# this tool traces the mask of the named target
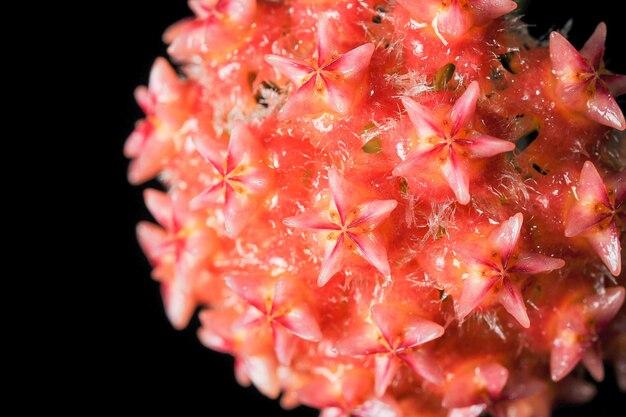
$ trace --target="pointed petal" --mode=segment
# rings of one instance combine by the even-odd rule
[[[523,222],[523,215],[520,213],[517,214],[508,219],[491,232],[490,237],[493,247],[499,254],[502,260],[502,264],[506,267],[509,259],[513,253],[517,245],[520,235],[521,229]]]
[[[396,200],[372,200],[360,205],[358,208],[358,212],[352,222],[348,224],[348,228],[353,228],[360,227],[373,229],[377,227],[389,217],[391,212],[396,208],[398,204]]]
[[[597,25],[596,29],[580,51],[581,55],[591,63],[595,69],[599,69],[603,62],[607,29],[606,24],[602,22]]]
[[[171,197],[166,193],[153,189],[146,189],[144,192],[144,197],[145,203],[148,209],[157,222],[167,230],[172,231],[174,227],[174,211]]]
[[[567,214],[567,217],[565,225],[565,237],[574,237],[589,231],[593,231],[595,226],[599,224],[609,216],[611,212],[599,213],[596,210],[596,204],[584,205],[585,204],[575,203],[570,209]]]
[[[237,313],[231,310],[204,310],[199,313],[199,317],[201,325],[197,332],[200,342],[205,346],[216,351],[226,353],[232,353],[234,349],[234,340],[231,332],[231,328],[234,321],[238,317]]]
[[[435,117],[429,109],[407,97],[403,97],[402,102],[407,111],[407,113],[416,130],[418,137],[424,139],[434,136],[439,137],[446,137],[441,131]]]
[[[533,253],[531,254],[520,254],[518,260],[512,267],[508,268],[508,272],[519,273],[526,273],[533,274],[545,272],[548,272],[562,268],[565,264],[564,260]]]
[[[311,309],[305,305],[300,305],[290,309],[286,314],[276,317],[275,321],[279,323],[296,336],[309,341],[319,341],[322,337],[321,331]]]
[[[387,257],[386,249],[379,233],[374,231],[366,234],[359,235],[348,232],[347,234],[351,240],[355,243],[357,252],[381,273],[385,276],[390,276],[390,268]]]
[[[469,275],[465,280],[463,286],[463,291],[460,299],[457,303],[457,315],[460,321],[468,315],[478,306],[498,280],[500,277],[492,278],[476,277]]]
[[[231,172],[238,166],[244,165],[261,166],[265,161],[265,149],[262,142],[255,137],[241,121],[236,121],[233,129],[231,133],[228,150],[227,168],[227,172]]]
[[[468,371],[454,375],[449,381],[442,402],[443,406],[447,408],[462,408],[474,405],[479,405],[498,398],[504,387],[508,379],[508,369],[497,363],[484,363]]]
[[[234,240],[248,224],[257,210],[257,206],[252,201],[251,195],[242,189],[235,189],[227,183],[225,193],[224,218],[224,225],[227,236]]]
[[[159,103],[165,103],[175,101],[180,98],[180,81],[175,71],[166,59],[162,57],[158,57],[155,61],[150,73],[149,84],[149,90],[154,96]]]
[[[318,56],[318,66],[321,67],[337,53],[334,43],[333,35],[331,32],[330,18],[328,14],[322,13],[318,20],[316,37],[317,41],[316,47]]]
[[[599,343],[595,343],[587,349],[582,358],[581,361],[584,366],[589,372],[595,381],[599,382],[603,381],[604,377],[604,370],[602,358],[602,354]]]
[[[393,355],[379,355],[375,357],[375,395],[378,397],[382,397],[385,393],[388,387],[392,382],[401,364],[398,358]]]
[[[282,221],[287,227],[298,228],[313,230],[340,230],[340,227],[330,221],[327,210],[314,209],[296,216],[286,218]]]
[[[585,303],[589,308],[588,316],[593,320],[597,332],[601,332],[613,319],[617,314],[624,303],[625,294],[626,292],[623,287],[613,287],[606,290],[604,296],[597,294],[586,298]]]
[[[623,114],[619,106],[607,88],[601,82],[597,82],[595,94],[589,99],[585,113],[590,119],[606,126],[614,128],[620,131],[626,129],[626,122]]]
[[[152,265],[155,265],[159,263],[161,257],[171,248],[167,244],[168,238],[169,240],[168,234],[163,228],[153,223],[145,221],[141,221],[137,226],[136,231],[137,239],[142,250]]]
[[[383,343],[379,331],[371,324],[357,326],[357,329],[351,328],[349,333],[346,337],[342,337],[337,343],[336,347],[338,352],[342,355],[347,356],[361,356],[384,353],[388,353],[388,349]]]
[[[196,148],[203,158],[213,166],[220,174],[224,175],[224,157],[226,153],[224,148],[218,141],[206,134],[193,134],[192,140]]]
[[[195,210],[200,209],[209,205],[217,200],[223,194],[224,190],[224,181],[219,181],[202,192],[193,198],[189,203],[190,209]]]
[[[494,156],[503,153],[512,151],[515,147],[514,143],[487,135],[478,133],[457,143],[463,146],[469,153],[472,158],[485,158]]]
[[[324,88],[321,97],[316,90],[316,84],[317,76],[313,76],[300,87],[288,98],[287,102],[280,111],[279,116],[280,120],[287,120],[300,117],[304,115],[315,115],[328,111],[328,93]]]
[[[265,55],[265,61],[289,79],[296,87],[296,88],[301,86],[305,78],[315,71],[315,69],[309,66],[292,59],[287,58],[275,55]]]
[[[560,332],[558,336],[553,340],[550,360],[551,378],[554,382],[558,382],[571,372],[581,359],[587,347],[582,345],[579,341],[580,335],[573,331],[566,328]]]
[[[128,179],[131,184],[138,185],[156,176],[167,164],[175,153],[175,148],[174,143],[169,136],[164,138],[152,133],[150,136],[146,138],[140,153],[131,161],[128,171]]]
[[[259,275],[229,275],[224,278],[224,282],[235,294],[264,314],[268,314],[267,307],[267,298],[270,293],[268,290],[268,284],[267,279]]]
[[[595,71],[590,67],[579,52],[572,46],[570,42],[557,32],[552,32],[550,36],[550,43],[549,45],[552,67],[556,74],[557,78],[561,79],[565,77],[582,72],[585,73],[591,73]]]
[[[415,314],[409,314],[398,307],[382,304],[375,304],[371,309],[373,318],[388,343],[396,349],[405,349],[421,345],[442,336],[444,332],[444,328],[436,323],[420,317]]]
[[[475,0],[470,2],[476,20],[483,22],[486,20],[493,20],[511,12],[517,8],[517,4],[512,0]]]
[[[399,357],[407,363],[414,372],[425,380],[435,385],[443,385],[445,381],[445,376],[441,368],[432,357],[425,353],[423,349],[416,350],[399,352]]]
[[[606,83],[608,90],[609,88],[610,94],[614,97],[618,97],[626,93],[626,75],[612,74],[601,75],[602,81]]]
[[[504,307],[519,323],[523,328],[529,328],[530,324],[522,294],[518,288],[512,284],[508,278],[504,278],[502,289],[498,294],[499,300]]]
[[[335,408],[339,402],[337,398],[338,394],[335,389],[335,385],[324,376],[314,374],[313,378],[305,385],[298,389],[298,397],[301,402],[306,405],[321,409]]]
[[[621,272],[621,249],[619,231],[614,220],[612,220],[606,227],[598,228],[593,232],[586,234],[586,237],[591,245],[609,270],[614,276],[619,276]]]
[[[317,284],[321,287],[325,285],[335,274],[343,269],[344,257],[345,257],[344,238],[344,234],[342,234],[335,240],[331,240],[326,243],[326,246],[324,260],[319,274]]]
[[[469,177],[465,168],[452,147],[450,147],[449,156],[441,167],[441,171],[446,181],[454,193],[456,198],[459,203],[465,205],[469,203],[471,198],[469,191]]]
[[[467,407],[459,408],[455,408],[451,410],[447,417],[478,417],[486,410],[487,406],[486,404],[478,404]]]
[[[407,176],[413,173],[418,173],[423,169],[423,165],[427,165],[431,163],[442,149],[445,147],[445,144],[440,144],[429,148],[416,150],[409,154],[407,158],[392,170],[392,175],[397,176]]]
[[[290,364],[296,349],[296,338],[284,328],[278,325],[272,324],[273,339],[276,356],[280,364],[287,366]]]
[[[349,112],[355,97],[355,89],[340,80],[332,80],[328,74],[319,74],[326,90],[326,95],[324,99],[329,109],[330,110],[340,115],[347,115]]]
[[[248,376],[257,389],[266,396],[274,399],[280,394],[280,385],[276,370],[277,366],[274,358],[266,355],[260,356],[250,356],[243,359],[245,369]]]
[[[472,21],[470,13],[459,4],[460,3],[456,1],[449,3],[448,7],[443,8],[437,15],[437,28],[442,34],[454,37],[459,37],[467,32],[472,26]]]
[[[154,129],[152,124],[145,120],[141,120],[136,123],[135,128],[124,144],[123,152],[125,157],[130,158],[135,158],[140,154],[146,141],[150,139],[150,137],[153,133]]]
[[[593,163],[589,161],[586,161],[583,166],[581,172],[577,189],[578,200],[583,204],[595,204],[600,203],[608,207],[611,205],[605,185],[602,178]]]
[[[359,82],[363,79],[366,74],[370,64],[371,58],[375,50],[375,45],[372,43],[366,43],[342,55],[324,68],[324,71],[335,72],[341,73],[342,77],[336,81],[347,80],[354,83]]]
[[[455,103],[450,112],[450,119],[452,127],[450,136],[454,137],[460,130],[468,127],[474,116],[476,107],[476,103],[480,92],[480,89],[477,81],[472,81],[465,91]]]
[[[181,330],[185,328],[189,322],[194,312],[195,306],[188,293],[175,282],[170,283],[162,282],[161,285],[161,293],[165,309],[166,315],[172,326],[178,330]]]
[[[345,223],[347,213],[351,208],[351,187],[337,171],[337,170],[331,167],[328,172],[329,187],[333,201],[343,225]]]

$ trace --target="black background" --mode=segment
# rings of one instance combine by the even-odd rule
[[[106,177],[103,185],[105,200],[99,202],[105,210],[100,228],[92,239],[103,233],[117,245],[108,245],[100,256],[93,255],[84,260],[92,264],[102,301],[98,308],[105,319],[97,343],[106,349],[93,360],[103,365],[85,370],[93,377],[113,377],[115,381],[107,386],[103,403],[114,406],[126,402],[125,408],[150,408],[164,406],[192,407],[207,415],[246,415],[306,417],[318,415],[316,411],[302,408],[289,412],[282,410],[276,402],[265,398],[252,388],[242,388],[234,381],[231,357],[204,349],[195,337],[196,321],[180,333],[169,326],[163,311],[157,284],[149,278],[150,269],[135,241],[134,228],[137,221],[150,218],[143,205],[141,188],[130,187],[126,181],[127,162],[122,155],[122,147],[136,120],[142,116],[134,101],[132,94],[135,87],[146,82],[154,58],[165,54],[165,47],[161,41],[161,34],[168,25],[190,14],[183,0],[102,1],[100,10],[92,10],[106,23],[93,25],[94,38],[100,39],[94,66],[103,71],[96,85],[84,86],[91,92],[96,91],[103,106],[98,112],[102,119],[97,128],[84,140],[97,141],[99,155]],[[601,20],[607,21],[609,31],[607,67],[615,72],[626,73],[626,28],[621,13],[610,10],[611,0],[598,0],[577,6],[570,0],[534,0],[527,11],[525,21],[533,26],[530,31],[536,36],[545,35],[550,29],[560,27],[570,18],[574,18],[574,26],[569,37],[579,48]],[[573,409],[564,409],[555,413],[555,417],[600,415],[609,417],[621,415],[615,405],[625,399],[617,391],[611,373],[592,403]],[[225,408],[226,412],[217,412],[218,408]]]

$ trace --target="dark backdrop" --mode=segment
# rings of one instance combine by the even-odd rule
[[[122,146],[135,121],[142,116],[133,99],[133,88],[145,83],[154,58],[165,53],[165,48],[160,39],[163,31],[168,25],[190,14],[183,0],[156,1],[152,0],[111,1],[101,3],[102,9],[92,11],[107,23],[93,29],[107,33],[100,64],[105,71],[97,88],[98,94],[106,98],[106,106],[102,111],[105,120],[95,133],[105,145],[100,156],[108,169],[106,183],[110,190],[106,204],[106,232],[117,244],[108,246],[101,263],[106,264],[99,275],[99,291],[104,295],[100,313],[105,317],[105,331],[98,343],[104,344],[106,351],[94,360],[102,363],[105,374],[114,378],[104,391],[103,403],[118,407],[125,399],[129,408],[179,405],[197,408],[207,415],[245,415],[306,417],[317,416],[317,412],[303,408],[290,412],[282,410],[275,401],[264,398],[255,389],[239,387],[234,380],[231,357],[204,349],[195,337],[196,321],[180,333],[169,326],[163,312],[157,284],[149,278],[150,269],[135,241],[134,228],[138,220],[150,218],[142,202],[141,188],[129,187],[125,179],[127,162],[122,155]],[[626,74],[625,22],[619,13],[610,9],[611,0],[597,0],[578,6],[571,0],[535,0],[527,10],[525,22],[534,25],[530,30],[536,37],[545,34],[552,28],[560,27],[570,18],[574,18],[574,26],[569,37],[580,47],[599,21],[606,20],[609,30],[607,62],[610,70]],[[613,377],[610,373],[593,403],[572,410],[568,409],[557,412],[556,417],[588,416],[594,414],[608,417],[622,415],[615,407],[617,399],[625,400],[615,389]],[[227,411],[218,412],[218,407]]]

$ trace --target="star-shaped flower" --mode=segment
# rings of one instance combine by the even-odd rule
[[[200,134],[193,139],[198,151],[214,168],[217,172],[218,181],[194,199],[191,204],[194,208],[200,207],[208,201],[216,198],[220,193],[224,198],[224,220],[226,232],[229,237],[235,238],[249,222],[258,209],[269,189],[273,177],[271,169],[268,165],[266,151],[262,142],[254,136],[243,123],[237,120],[231,133],[227,152],[223,152],[217,144],[206,136]]]
[[[606,290],[604,295],[595,294],[586,297],[580,302],[572,305],[560,314],[557,324],[556,336],[553,342],[550,361],[551,377],[553,381],[559,381],[569,374],[572,370],[581,360],[595,380],[601,381],[604,376],[599,340],[599,336],[617,314],[624,302],[626,292],[623,287],[614,287]]]
[[[180,329],[186,327],[194,311],[197,301],[194,295],[194,285],[200,269],[205,270],[205,261],[215,249],[215,235],[208,230],[201,227],[185,227],[182,217],[173,200],[168,194],[152,189],[147,189],[144,194],[147,207],[151,213],[162,227],[149,222],[140,222],[137,227],[137,234],[140,245],[154,268],[152,276],[161,283],[161,289],[167,317],[175,328]]]
[[[626,93],[626,76],[613,74],[605,70],[603,58],[604,54],[606,34],[606,27],[605,23],[600,23],[590,38],[579,52],[559,33],[553,31],[550,37],[550,54],[553,71],[557,79],[557,93],[564,105],[570,109],[584,114],[587,118],[604,125],[620,130],[626,129],[626,122],[623,114],[614,98]]]
[[[288,365],[293,355],[295,347],[295,336],[307,341],[319,341],[322,335],[312,310],[304,300],[303,291],[292,278],[282,277],[275,281],[256,276],[238,276],[232,275],[225,278],[226,285],[252,307],[242,317],[241,324],[246,327],[261,325],[265,323],[269,325],[272,331],[276,355],[280,363]]]
[[[469,176],[466,165],[468,159],[485,158],[515,149],[513,143],[486,135],[471,128],[479,92],[478,82],[473,81],[462,96],[458,99],[445,118],[441,120],[434,112],[410,99],[405,97],[402,101],[415,128],[420,142],[415,150],[392,171],[394,176],[420,176],[424,164],[433,164],[437,166],[448,184],[455,194],[457,201],[462,204],[466,204],[470,201],[469,184]]]
[[[444,328],[438,324],[423,318],[399,306],[376,304],[371,310],[373,320],[377,328],[369,326],[340,341],[337,348],[342,355],[375,355],[375,395],[382,398],[403,362],[407,364],[419,375],[430,382],[439,385],[443,383],[443,376],[441,371],[425,353],[415,348],[442,336],[444,332]]]
[[[256,14],[256,0],[189,0],[188,5],[197,17],[185,19],[171,26],[164,35],[165,42],[169,44],[168,53],[177,59],[188,59],[194,56],[222,53],[238,42],[242,31],[247,30],[253,21]]]
[[[470,268],[468,273],[463,276],[464,281],[462,294],[457,306],[457,312],[459,319],[463,319],[478,306],[494,286],[498,300],[504,307],[523,327],[528,328],[530,324],[525,305],[521,292],[511,281],[511,276],[521,274],[534,274],[551,271],[562,268],[565,264],[563,260],[533,253],[520,252],[517,248],[524,216],[519,213],[504,222],[491,232],[487,240],[484,244],[465,253]]]
[[[266,55],[265,60],[293,83],[296,89],[282,109],[279,116],[283,119],[301,115],[309,115],[330,112],[345,116],[351,111],[353,104],[357,98],[358,91],[366,77],[372,55],[375,49],[375,45],[369,42],[343,54],[339,54],[335,47],[333,35],[330,31],[329,17],[323,14],[318,21],[317,36],[317,57],[305,62],[275,55]]]
[[[348,368],[341,366],[337,370],[333,371],[327,368],[318,368],[316,374],[312,376],[311,380],[298,391],[298,396],[301,402],[307,405],[321,409],[320,417],[372,417],[376,416],[399,417],[401,413],[397,405],[391,398],[371,398],[371,374],[369,370],[355,367]]]
[[[351,252],[357,253],[387,277],[391,273],[381,233],[375,229],[386,220],[397,205],[397,200],[371,200],[360,203],[356,201],[355,193],[350,184],[341,177],[335,169],[330,169],[328,173],[331,201],[328,209],[314,210],[282,220],[287,227],[307,229],[326,233],[326,244],[324,260],[318,278],[318,286],[324,286],[330,278],[342,269],[346,255]]]
[[[183,124],[188,114],[188,95],[189,89],[187,83],[179,79],[175,71],[164,58],[157,58],[151,70],[148,88],[140,86],[135,92],[136,100],[146,116],[146,120],[140,121],[126,142],[124,148],[125,156],[133,159],[129,167],[128,176],[130,183],[139,184],[150,179],[159,173],[176,152],[176,145],[174,141],[175,133]]]
[[[621,171],[610,183],[610,187],[606,187],[594,164],[587,160],[582,168],[576,192],[577,201],[568,212],[565,224],[565,237],[584,236],[589,242],[613,275],[618,276],[621,272],[621,257],[620,232],[616,221],[621,217],[622,221],[626,220],[626,170]]]
[[[511,0],[398,0],[399,4],[409,11],[412,16],[422,22],[430,23],[435,32],[445,39],[461,37],[473,27],[482,26],[516,9],[516,3]]]
[[[496,399],[500,397],[507,382],[509,375],[508,369],[496,362],[487,362],[455,373],[448,381],[442,403],[443,406],[451,410],[447,417],[476,417],[482,413]]]

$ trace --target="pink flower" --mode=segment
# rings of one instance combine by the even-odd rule
[[[600,23],[590,38],[579,52],[559,33],[553,31],[550,37],[550,55],[552,63],[553,71],[557,79],[557,93],[563,104],[571,110],[582,113],[588,118],[598,123],[620,130],[626,129],[626,122],[623,114],[614,98],[626,93],[626,76],[613,74],[605,70],[603,58],[604,54],[606,34],[606,27],[605,23]]]
[[[626,292],[623,287],[614,287],[606,290],[604,295],[597,294],[591,295],[576,303],[562,313],[557,324],[556,336],[553,341],[550,361],[551,375],[552,381],[559,381],[569,374],[572,370],[581,360],[585,366],[596,380],[601,381],[604,376],[599,338],[600,334],[617,314],[624,302]]]
[[[193,139],[197,149],[207,162],[211,164],[217,173],[217,182],[194,199],[191,204],[194,208],[202,207],[207,201],[212,200],[221,194],[224,199],[224,219],[226,234],[232,238],[236,238],[254,216],[271,186],[272,178],[272,172],[267,162],[267,156],[263,143],[254,136],[243,123],[237,121],[231,133],[227,152],[220,152],[219,145],[204,135],[198,135]]]
[[[377,397],[382,397],[398,371],[403,362],[410,366],[416,373],[426,380],[434,384],[441,385],[444,379],[442,371],[438,367],[426,353],[415,348],[440,337],[444,334],[444,328],[438,324],[418,316],[402,307],[382,304],[376,304],[371,308],[372,318],[376,326],[368,326],[341,340],[338,346],[339,352],[344,355],[375,355],[375,392]]]
[[[455,195],[458,202],[465,205],[470,201],[469,180],[466,164],[466,159],[485,158],[513,150],[515,145],[510,142],[495,138],[470,128],[474,117],[479,91],[478,83],[474,81],[469,86],[462,96],[455,103],[444,120],[439,120],[433,111],[405,97],[402,101],[413,124],[420,141],[416,149],[392,171],[394,176],[418,175],[423,171],[422,165],[427,164],[436,165]]]
[[[305,62],[270,54],[265,57],[266,61],[291,81],[296,89],[280,112],[280,117],[284,119],[300,115],[316,114],[330,111],[343,116],[350,112],[353,104],[357,97],[358,89],[366,77],[372,55],[375,49],[375,45],[369,42],[343,54],[337,53],[330,27],[328,16],[322,15],[319,20],[317,31],[317,56],[314,60]]]
[[[466,33],[473,27],[484,25],[516,9],[517,5],[513,0],[398,0],[399,4],[409,11],[413,17],[425,23],[430,23],[436,32],[446,38],[457,38]]]
[[[509,278],[513,275],[522,274],[534,274],[551,271],[562,268],[565,264],[563,260],[533,253],[520,252],[517,248],[524,216],[520,212],[504,222],[491,232],[486,243],[465,253],[471,271],[464,275],[463,291],[457,306],[457,314],[460,320],[464,318],[475,309],[494,287],[498,289],[497,294],[498,300],[504,307],[523,327],[528,328],[530,324],[522,294]]]
[[[397,205],[396,200],[372,200],[360,203],[356,201],[355,195],[350,186],[338,173],[335,169],[330,169],[328,174],[331,199],[330,208],[321,210],[313,210],[297,216],[287,218],[283,221],[286,226],[324,232],[326,236],[326,248],[323,264],[318,277],[318,286],[324,286],[330,278],[342,269],[345,256],[350,252],[355,252],[366,260],[383,274],[387,276],[391,273],[382,237],[377,230],[378,226],[386,220]]]
[[[611,186],[608,190],[592,162],[586,161],[583,167],[576,191],[577,202],[570,209],[566,218],[565,233],[566,237],[584,236],[588,241],[613,275],[618,276],[621,272],[621,257],[620,234],[617,224],[617,217],[625,218],[626,198],[626,171],[622,170],[611,182]]]

